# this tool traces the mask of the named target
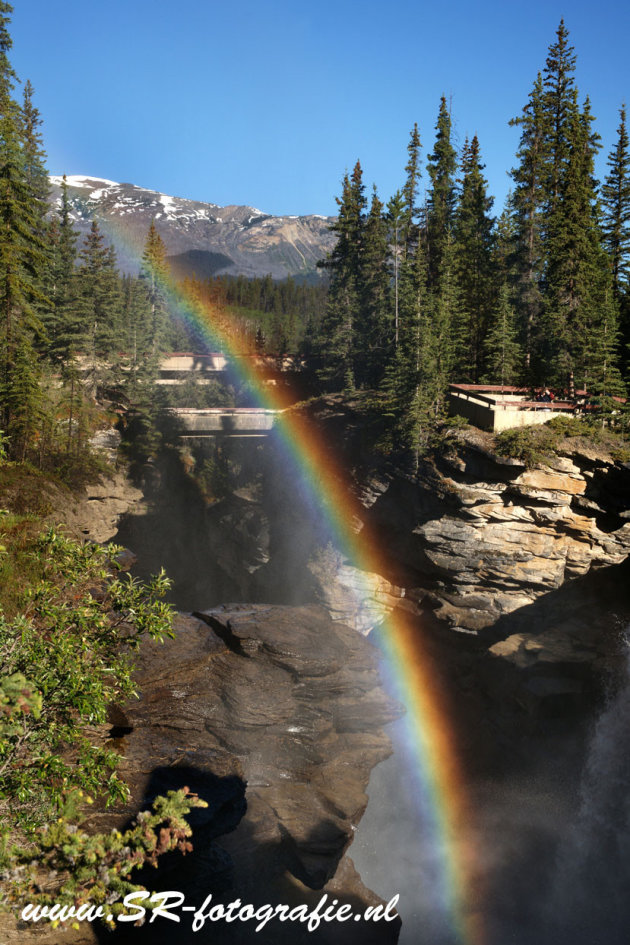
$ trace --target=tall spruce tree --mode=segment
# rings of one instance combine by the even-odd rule
[[[389,234],[392,262],[392,283],[394,326],[394,347],[398,349],[400,338],[400,278],[401,262],[404,256],[406,248],[405,232],[408,215],[403,193],[399,189],[387,203],[387,219],[389,227]]]
[[[345,173],[342,183],[342,194],[336,201],[339,207],[339,214],[330,229],[337,235],[336,245],[323,264],[330,274],[329,296],[326,311],[322,320],[319,349],[321,362],[320,375],[323,381],[334,388],[342,385],[348,389],[353,389],[355,385],[356,329],[361,314],[361,279],[366,203],[361,164],[357,161],[351,176]]]
[[[543,88],[542,101],[546,142],[546,161],[545,197],[549,214],[553,214],[563,191],[565,174],[572,146],[571,140],[577,91],[574,82],[576,59],[574,48],[569,43],[569,33],[562,18],[556,33],[556,42],[549,47],[543,77]]]
[[[393,353],[394,345],[390,299],[390,289],[388,227],[384,214],[384,208],[374,186],[369,212],[365,221],[361,262],[360,297],[360,307],[361,315],[356,324],[356,346],[355,370],[357,383],[372,387],[378,386],[385,368]]]
[[[169,273],[166,257],[166,248],[162,239],[158,232],[154,222],[152,220],[146,240],[142,260],[140,277],[145,286],[148,297],[150,308],[151,338],[152,352],[154,356],[165,350],[168,346],[169,336],[169,319],[166,292]]]
[[[417,203],[421,172],[420,159],[421,142],[417,122],[413,127],[407,149],[408,159],[405,169],[406,177],[402,192],[404,203],[403,262],[412,257],[418,237],[418,217],[419,211]]]
[[[588,383],[593,377],[591,350],[599,345],[598,339],[605,333],[610,340],[615,333],[610,323],[613,313],[609,308],[613,302],[611,276],[603,248],[603,236],[600,224],[594,166],[594,159],[600,138],[592,130],[593,119],[588,98],[582,111],[577,106],[577,91],[572,91],[573,107],[569,113],[569,126],[566,132],[568,150],[556,200],[551,204],[546,242],[547,258],[545,277],[545,331],[540,347],[540,375],[550,382],[572,386],[574,377],[579,383]]]
[[[431,387],[430,401],[434,415],[439,416],[444,407],[446,386],[451,376],[454,358],[453,329],[457,298],[454,268],[453,228],[456,202],[455,176],[457,163],[457,153],[451,141],[451,117],[444,95],[441,99],[436,127],[436,140],[433,152],[427,158],[427,170],[431,184],[428,194],[426,214],[426,265],[429,294],[426,302],[429,320],[426,324],[425,364]]]
[[[630,154],[628,148],[628,136],[626,128],[626,109],[624,103],[620,110],[620,120],[617,141],[608,158],[609,172],[602,188],[602,203],[604,214],[604,227],[605,244],[611,258],[614,295],[619,300],[627,292],[628,268],[630,257]]]
[[[493,305],[494,291],[494,218],[489,215],[494,199],[487,196],[487,183],[482,173],[484,166],[481,162],[478,138],[474,136],[471,142],[465,142],[461,164],[462,178],[460,196],[454,218],[454,270],[457,287],[457,308],[454,333],[456,346],[455,379],[478,382],[483,368],[483,355],[484,339]]]
[[[455,175],[457,163],[457,154],[451,140],[451,118],[445,96],[441,97],[436,128],[436,139],[433,152],[427,157],[427,171],[431,184],[428,196],[427,221],[427,258],[429,286],[433,288],[444,282],[446,271],[450,263],[450,251],[452,240],[452,229],[456,202]]]
[[[43,240],[47,233],[48,196],[50,192],[50,188],[41,128],[42,123],[39,112],[33,102],[34,90],[29,80],[24,85],[22,110],[24,166],[25,180],[30,190],[32,211],[37,223],[38,234]]]
[[[414,359],[410,353],[414,347],[417,328],[418,299],[426,284],[426,273],[424,245],[418,254],[422,226],[421,211],[418,205],[418,196],[421,174],[420,158],[421,142],[417,124],[414,124],[407,149],[408,159],[405,169],[405,181],[402,191],[404,202],[404,211],[400,261],[398,276],[399,339],[405,353]],[[422,267],[418,266],[418,257],[422,256]],[[418,286],[418,278],[422,278],[422,286]]]
[[[519,310],[522,316],[522,329],[526,369],[529,374],[534,349],[539,332],[542,307],[543,240],[544,210],[547,202],[548,152],[547,123],[543,101],[543,79],[539,72],[528,102],[521,117],[511,120],[510,125],[521,127],[521,136],[517,155],[520,164],[510,172],[514,183],[513,199],[515,285]]]
[[[2,354],[2,365],[0,371],[0,405],[4,432],[13,438],[12,449],[17,449],[17,441],[23,442],[25,434],[25,415],[29,417],[29,423],[36,424],[34,410],[18,412],[17,403],[34,404],[38,393],[37,358],[33,344],[34,335],[42,330],[37,310],[46,302],[43,290],[46,257],[41,236],[41,221],[29,182],[22,111],[12,96],[15,74],[7,57],[12,45],[8,27],[12,5],[0,1],[0,350]]]
[[[61,202],[57,215],[52,219],[50,232],[51,254],[50,276],[48,293],[51,304],[45,323],[48,337],[49,351],[53,360],[69,361],[73,359],[84,343],[84,334],[81,313],[77,304],[79,285],[75,277],[75,265],[77,258],[77,234],[72,225],[66,175],[63,175],[61,187]]]
[[[79,328],[81,335],[77,340],[95,370],[94,383],[100,382],[103,365],[97,366],[97,361],[111,357],[120,344],[121,293],[113,247],[107,245],[96,220],[94,218],[79,255],[79,263],[76,275],[78,289],[76,304],[80,317]]]

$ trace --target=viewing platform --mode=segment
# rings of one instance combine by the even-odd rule
[[[542,424],[554,417],[567,414],[572,415],[581,408],[587,395],[585,391],[576,391],[576,401],[545,399],[532,399],[532,389],[502,385],[484,385],[450,384],[449,389],[449,416],[462,416],[479,428],[493,432],[499,432],[509,428]]]

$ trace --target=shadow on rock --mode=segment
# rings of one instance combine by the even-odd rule
[[[146,870],[136,878],[154,895],[162,891],[167,899],[155,898],[161,909],[153,915],[147,910],[142,925],[119,923],[116,929],[94,928],[99,942],[121,945],[187,945],[192,942],[211,941],[220,945],[248,945],[253,941],[265,945],[396,945],[401,925],[393,904],[389,907],[363,885],[350,859],[344,858],[334,879],[320,889],[306,887],[286,869],[287,853],[284,841],[257,843],[254,830],[245,822],[234,843],[207,843],[212,837],[212,827],[200,825],[194,832],[195,851],[184,858],[174,853],[163,857],[158,871]],[[309,839],[315,858],[329,825],[322,821]]]

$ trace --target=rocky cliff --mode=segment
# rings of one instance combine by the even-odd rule
[[[348,469],[353,469],[351,489],[363,527],[368,527],[387,551],[388,570],[382,577],[379,600],[415,613],[423,629],[442,642],[444,659],[464,680],[465,686],[491,698],[496,718],[505,713],[505,704],[517,705],[531,721],[543,714],[572,712],[596,698],[623,658],[622,635],[630,620],[630,599],[627,592],[630,558],[630,466],[615,459],[606,447],[575,438],[560,441],[557,451],[534,466],[497,454],[492,436],[471,428],[451,434],[412,470],[370,450],[360,409],[338,399],[323,399],[306,407]],[[336,593],[343,598],[343,572]]]
[[[549,457],[545,463],[529,470],[524,464],[497,455],[470,437],[463,436],[449,451],[422,463],[415,479],[395,475],[367,483],[364,494],[370,517],[385,526],[385,514],[399,537],[394,549],[395,558],[417,579],[417,586],[407,589],[410,596],[433,604],[436,613],[453,627],[480,632],[494,626],[502,616],[527,606],[540,597],[593,570],[620,564],[630,554],[630,469],[592,450]]]
[[[194,814],[194,853],[184,861],[178,856],[144,879],[151,888],[185,888],[190,901],[203,900],[210,891],[226,903],[238,896],[244,903],[317,903],[324,892],[352,905],[355,914],[381,901],[364,887],[345,854],[367,804],[366,787],[372,767],[391,753],[390,743],[381,726],[399,716],[402,710],[380,689],[374,649],[359,633],[331,620],[323,609],[313,605],[299,608],[238,605],[179,618],[177,638],[163,645],[148,643],[143,649],[137,675],[140,699],[115,715],[112,733],[122,754],[122,771],[133,791],[127,811],[96,814],[92,822],[101,828],[117,825],[157,794],[187,785],[209,803],[208,809]],[[400,924],[355,922],[351,929],[336,922],[307,940],[324,943],[395,943]],[[304,930],[297,925],[272,922],[255,940],[272,943],[301,941]],[[247,925],[226,927],[221,923],[212,928],[213,941],[235,943],[251,941],[252,929]],[[134,927],[127,937],[134,943],[172,941],[170,923],[154,924],[145,933]],[[178,930],[177,945],[199,938],[182,927]],[[124,928],[106,941],[126,941]]]

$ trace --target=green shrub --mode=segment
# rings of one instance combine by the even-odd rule
[[[116,772],[118,756],[111,748],[91,741],[85,727],[106,723],[108,705],[134,696],[131,655],[145,636],[158,640],[172,635],[172,608],[162,600],[170,582],[162,572],[144,585],[118,569],[116,558],[120,548],[77,543],[51,530],[34,538],[25,537],[16,554],[8,538],[4,557],[30,561],[30,577],[22,591],[19,607],[12,616],[0,611],[0,868],[7,904],[19,902],[28,891],[29,901],[109,900],[128,887],[123,879],[134,868],[153,861],[156,854],[184,844],[190,832],[182,819],[191,807],[202,803],[180,791],[158,801],[154,814],[141,815],[139,825],[126,833],[88,836],[78,830],[77,819],[84,804],[98,796],[107,806],[127,799],[128,789]]]
[[[105,549],[93,544],[82,545],[51,530],[37,539],[30,553],[41,570],[41,578],[24,591],[22,612],[10,620],[0,613],[0,660],[3,666],[2,680],[21,673],[42,699],[41,712],[24,714],[19,734],[4,734],[0,747],[0,808],[6,800],[6,815],[16,823],[33,826],[49,818],[68,790],[75,788],[100,793],[104,784],[108,803],[126,797],[126,788],[113,772],[118,758],[114,751],[93,745],[83,732],[84,725],[105,723],[108,705],[134,694],[129,653],[137,647],[144,632],[157,640],[172,634],[172,608],[161,600],[170,584],[163,572],[144,586],[127,574],[116,575],[116,546]],[[11,808],[11,799],[20,803]]]
[[[547,424],[538,426],[513,428],[500,432],[495,439],[495,449],[498,454],[522,461],[528,467],[544,462],[552,455],[558,445],[560,437],[556,431]]]
[[[593,422],[593,420],[569,415],[560,415],[549,420],[545,425],[560,437],[572,438],[573,437],[590,437],[597,436],[600,426],[597,422]]]

